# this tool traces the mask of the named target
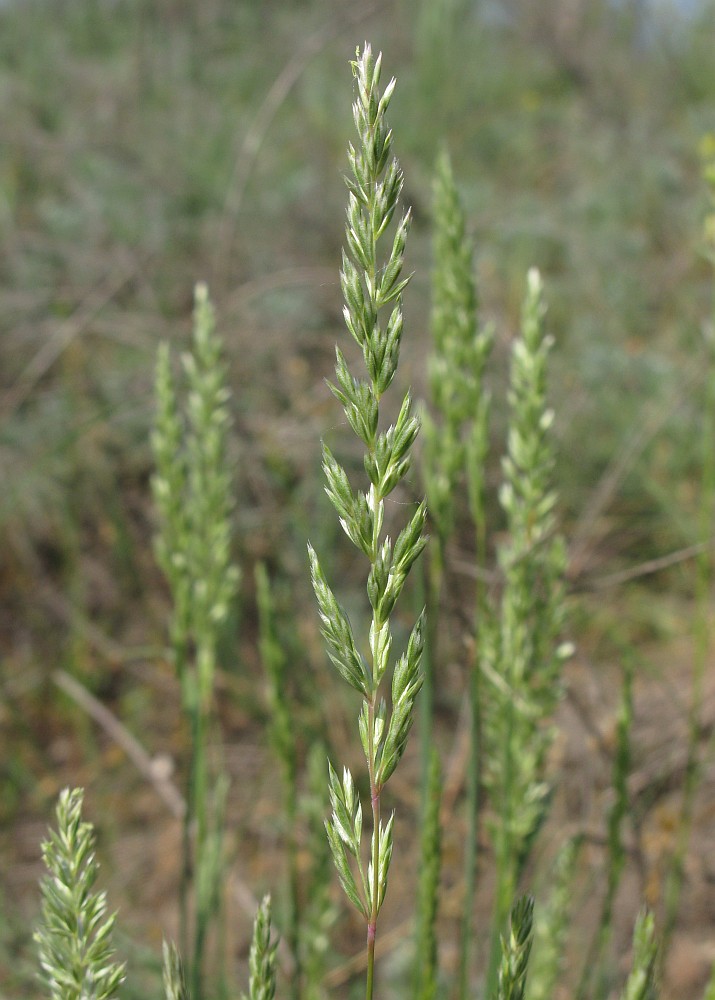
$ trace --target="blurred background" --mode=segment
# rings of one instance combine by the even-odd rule
[[[569,544],[571,630],[578,652],[570,667],[554,766],[559,778],[554,828],[585,831],[584,899],[600,868],[622,662],[628,656],[638,669],[629,870],[617,909],[616,962],[626,953],[634,914],[642,897],[658,908],[666,859],[671,855],[684,773],[701,481],[702,418],[714,281],[703,251],[703,159],[715,155],[715,6],[705,0],[349,0],[4,0],[0,12],[0,993],[38,996],[31,928],[38,911],[39,846],[61,787],[85,786],[87,816],[97,824],[104,881],[120,914],[120,947],[131,955],[130,995],[157,992],[160,937],[175,925],[179,826],[138,761],[127,756],[126,734],[139,740],[153,774],[181,779],[186,752],[177,685],[165,651],[168,595],[152,554],[154,518],[149,494],[154,355],[161,339],[182,350],[188,343],[194,282],[207,280],[227,349],[234,424],[231,455],[237,500],[235,555],[244,582],[226,634],[220,687],[221,749],[232,779],[231,812],[239,884],[281,896],[282,838],[274,763],[265,739],[266,697],[257,650],[253,566],[262,559],[274,580],[303,756],[319,732],[342,748],[353,745],[355,704],[325,665],[307,571],[306,538],[331,557],[347,602],[361,600],[362,577],[322,493],[319,439],[352,448],[325,382],[343,329],[338,271],[344,217],[346,146],[352,134],[350,59],[365,37],[384,54],[385,74],[399,78],[390,115],[414,219],[406,260],[415,277],[407,294],[402,382],[424,398],[427,383],[431,186],[435,156],[447,144],[473,232],[482,316],[495,323],[493,457],[488,479],[496,534],[508,354],[530,265],[542,269],[553,337],[551,397],[555,408],[561,521]],[[454,813],[446,845],[443,962],[450,968],[450,921],[458,912],[460,861],[450,870],[450,836],[459,843],[462,784],[459,739],[473,566],[470,531],[451,553],[438,698],[438,740],[448,769]],[[671,997],[697,996],[714,956],[713,769],[702,780],[680,916],[666,975]],[[398,926],[410,913],[416,761],[395,779],[404,879],[393,875],[387,924]],[[236,961],[245,961],[252,902],[237,892]],[[706,681],[700,735],[705,748],[715,723],[715,681]],[[383,962],[399,976],[398,944]]]

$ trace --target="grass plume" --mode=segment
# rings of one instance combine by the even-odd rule
[[[34,936],[38,947],[42,976],[53,1000],[114,1000],[124,978],[125,964],[115,962],[111,938],[115,922],[115,914],[107,915],[106,892],[93,890],[99,869],[94,854],[95,837],[92,825],[82,819],[83,791],[65,789],[60,795],[56,810],[56,829],[50,829],[47,840],[42,845],[43,860],[49,872],[40,882],[42,897],[42,919]]]
[[[355,378],[341,349],[336,347],[336,382],[330,388],[342,405],[349,425],[365,447],[364,466],[370,484],[367,491],[353,492],[347,473],[324,443],[323,467],[327,483],[326,490],[346,534],[368,561],[367,595],[372,614],[368,641],[369,661],[362,656],[349,619],[330,589],[315,551],[309,546],[312,579],[328,654],[339,673],[363,697],[359,731],[369,775],[372,828],[367,868],[362,855],[362,806],[350,773],[345,767],[341,777],[330,765],[329,784],[333,814],[325,824],[339,877],[348,898],[364,916],[367,926],[367,1000],[373,996],[376,933],[379,912],[385,897],[393,840],[393,816],[383,823],[381,816],[381,793],[403,754],[412,722],[415,699],[423,681],[419,670],[425,631],[422,617],[415,623],[405,651],[396,662],[391,677],[391,711],[382,695],[382,684],[388,675],[393,641],[390,618],[409,572],[424,547],[425,506],[422,502],[394,542],[383,531],[385,501],[410,469],[410,451],[419,429],[409,392],[404,396],[396,422],[380,431],[380,403],[396,374],[403,328],[402,293],[409,279],[402,277],[404,251],[410,220],[409,211],[400,216],[385,261],[378,259],[378,245],[396,213],[403,184],[402,170],[391,154],[392,134],[385,117],[395,85],[394,78],[380,94],[381,56],[374,58],[367,43],[352,64],[357,90],[352,112],[358,136],[357,146],[350,144],[346,235],[347,251],[343,252],[341,276],[346,327],[362,352],[368,378]],[[386,323],[380,316],[387,309]]]
[[[498,936],[511,906],[519,875],[548,807],[549,787],[545,779],[546,754],[553,737],[550,720],[559,699],[561,668],[570,650],[558,642],[564,619],[563,577],[566,557],[564,542],[555,532],[555,494],[552,483],[554,458],[548,434],[554,414],[546,405],[547,357],[553,341],[542,329],[545,309],[540,275],[532,269],[523,306],[521,334],[513,346],[509,397],[511,409],[507,453],[504,459],[500,502],[506,514],[509,536],[498,552],[504,579],[501,602],[493,621],[482,633],[481,666],[488,691],[485,695],[485,779],[499,813],[493,828],[497,877],[489,983],[494,986],[499,953]]]
[[[207,755],[212,716],[218,640],[238,585],[238,571],[231,561],[233,495],[226,453],[230,419],[221,341],[216,333],[214,314],[205,285],[198,284],[195,291],[193,347],[182,356],[183,384],[175,382],[167,344],[159,349],[156,379],[157,412],[152,441],[156,465],[152,486],[159,521],[156,555],[169,583],[173,604],[170,628],[171,645],[182,694],[182,703],[190,731],[191,751],[183,841],[183,861],[180,895],[182,953],[185,957],[192,996],[198,1000],[202,994],[207,940],[210,927],[217,923],[221,899],[223,817],[227,785]]]

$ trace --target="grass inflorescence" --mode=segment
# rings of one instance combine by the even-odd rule
[[[106,893],[94,889],[98,871],[94,853],[95,838],[92,826],[82,818],[83,792],[66,789],[59,796],[56,813],[57,826],[42,845],[43,859],[48,871],[41,883],[42,901],[42,920],[35,934],[43,980],[54,1000],[113,1000],[117,995],[125,974],[125,965],[115,961],[111,937],[116,917],[107,913]]]
[[[357,147],[350,143],[346,237],[348,250],[343,252],[341,275],[346,327],[361,349],[368,379],[354,377],[342,349],[336,348],[336,383],[330,387],[343,406],[349,425],[365,447],[364,464],[370,487],[354,493],[346,472],[324,443],[323,460],[327,493],[351,542],[368,558],[367,593],[372,616],[369,632],[369,661],[360,653],[351,623],[327,583],[315,550],[309,548],[312,578],[328,653],[341,676],[363,696],[358,728],[369,775],[372,828],[368,864],[363,863],[362,805],[348,768],[339,776],[331,765],[329,772],[332,818],[325,823],[342,887],[367,922],[367,999],[373,996],[377,920],[385,895],[393,845],[393,816],[382,822],[381,794],[404,752],[413,717],[415,699],[422,684],[420,664],[424,639],[424,622],[421,617],[414,626],[406,648],[392,669],[390,711],[382,694],[382,681],[388,681],[392,646],[391,616],[408,574],[425,545],[425,503],[420,504],[394,542],[383,531],[385,501],[405,477],[410,467],[410,451],[419,430],[409,393],[404,396],[395,424],[380,431],[380,403],[396,376],[403,328],[402,293],[409,279],[402,277],[404,250],[410,218],[409,211],[400,217],[385,261],[378,258],[378,243],[397,212],[403,181],[402,171],[391,153],[392,135],[385,118],[395,84],[394,78],[380,94],[381,57],[374,58],[367,44],[352,65],[357,87],[353,115],[358,135]]]

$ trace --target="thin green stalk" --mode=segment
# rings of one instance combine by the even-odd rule
[[[421,764],[421,793],[423,814],[427,808],[430,765],[434,742],[435,668],[438,656],[438,635],[439,607],[444,575],[444,557],[445,541],[438,531],[431,544],[429,556],[422,564],[420,594],[421,604],[425,609],[425,613],[427,625],[422,660],[423,686],[420,694],[419,717]]]
[[[616,750],[613,765],[612,783],[616,798],[609,813],[607,828],[607,885],[597,928],[586,956],[576,996],[577,1000],[584,1000],[595,977],[599,977],[599,984],[595,995],[600,996],[603,992],[603,958],[612,934],[613,907],[626,860],[626,856],[622,836],[622,827],[629,810],[629,800],[627,782],[631,764],[631,732],[633,724],[633,673],[632,652],[624,649],[623,685],[616,732]]]
[[[420,828],[422,832],[420,872],[417,890],[419,902],[417,910],[415,937],[417,952],[417,994],[425,1000],[433,995],[437,982],[436,915],[437,911],[436,898],[430,902],[437,889],[435,881],[439,874],[441,846],[439,832],[439,816],[434,815],[435,787],[435,771],[439,772],[439,758],[434,745],[434,708],[435,666],[437,662],[439,607],[444,573],[445,541],[438,531],[430,547],[429,558],[422,562],[418,598],[425,610],[426,624],[425,642],[422,657],[423,686],[420,695],[420,712],[419,716],[421,763],[421,787]]]
[[[477,856],[479,833],[480,796],[481,778],[480,672],[475,661],[470,672],[468,693],[470,710],[469,727],[469,748],[466,775],[466,839],[464,855],[464,901],[460,941],[457,997],[461,1000],[467,1000],[470,994],[470,959],[473,934],[473,914],[477,880]]]
[[[414,995],[417,1000],[435,1000],[438,982],[436,929],[439,897],[439,882],[441,862],[441,832],[440,827],[441,771],[439,755],[433,747],[430,762],[428,792],[426,807],[422,817],[420,857],[420,875],[418,889],[418,927],[415,970]]]
[[[511,798],[507,793],[501,805],[495,837],[495,876],[496,884],[491,927],[490,957],[487,975],[488,989],[492,992],[497,981],[501,950],[501,943],[505,922],[514,898],[516,887],[516,870],[515,845],[511,833],[512,820],[511,809]],[[502,723],[504,736],[500,766],[505,786],[507,790],[513,782],[512,755],[511,748],[513,737],[513,727],[511,723],[511,711],[508,710],[506,723]]]
[[[475,638],[473,660],[470,667],[468,691],[470,713],[469,722],[469,748],[466,776],[466,806],[467,832],[464,857],[464,906],[463,910],[458,973],[458,1000],[467,1000],[470,995],[470,960],[473,935],[472,928],[477,879],[477,858],[480,823],[480,801],[482,778],[481,759],[482,751],[481,684],[480,654],[485,620],[488,614],[486,589],[479,577],[476,582],[474,634]],[[478,568],[486,564],[486,505],[484,493],[484,468],[486,461],[488,430],[488,399],[484,398],[480,414],[475,421],[472,445],[468,452],[467,469],[470,488],[470,508],[475,527],[476,561]]]
[[[326,994],[323,982],[331,947],[328,933],[337,916],[337,910],[331,899],[332,861],[325,836],[324,821],[326,799],[324,775],[325,748],[318,739],[311,742],[308,753],[308,787],[300,800],[300,810],[307,823],[307,839],[304,852],[312,859],[308,883],[305,887],[306,902],[302,911],[300,921],[302,962],[304,973],[304,1000],[325,1000]]]
[[[286,925],[285,938],[294,960],[289,985],[289,997],[297,1000],[302,994],[303,970],[300,943],[300,922],[301,918],[300,895],[300,887],[301,881],[299,865],[297,833],[297,797],[295,783],[291,792],[286,792],[285,801],[285,819],[288,826],[287,839],[288,869],[288,904],[286,910]]]
[[[373,989],[376,931],[379,908],[379,884],[377,876],[379,865],[380,798],[380,790],[377,783],[376,769],[375,722],[375,694],[368,702],[368,763],[372,816],[371,863],[373,873],[372,886],[372,895],[367,927],[367,971],[366,1000],[371,1000]]]
[[[187,782],[186,808],[182,820],[181,842],[182,852],[180,868],[178,892],[179,896],[179,953],[186,955],[190,955],[190,894],[193,876],[192,837],[192,824],[191,820],[192,812],[190,800],[190,781]]]
[[[205,838],[204,834],[207,812],[205,800],[205,741],[203,729],[203,713],[197,707],[191,717],[192,743],[187,799],[187,812],[192,816],[191,847],[191,868],[192,886],[195,895],[198,876],[198,860],[202,855]],[[190,992],[193,997],[202,997],[202,951],[201,947],[202,933],[196,900],[194,900],[193,915],[193,939],[186,953],[190,957],[189,974]]]
[[[300,998],[303,975],[299,932],[300,892],[297,834],[297,754],[286,688],[287,682],[287,664],[284,649],[276,632],[275,611],[267,572],[264,564],[257,564],[255,573],[259,626],[259,647],[268,682],[269,719],[269,737],[280,767],[282,776],[283,814],[286,827],[286,843],[288,874],[288,894],[283,933],[293,959],[293,967],[289,983],[289,996],[294,1000]]]
[[[201,998],[204,994],[205,960],[205,949],[208,927],[214,915],[212,907],[206,905],[206,898],[213,898],[212,888],[206,884],[210,830],[214,828],[216,817],[209,805],[209,793],[212,777],[207,751],[209,737],[211,708],[209,704],[195,704],[190,709],[191,753],[186,793],[189,844],[190,900],[191,917],[187,929],[188,980],[192,997]]]
[[[392,852],[393,816],[383,825],[381,818],[381,792],[403,754],[413,719],[414,702],[422,683],[420,664],[424,642],[424,615],[414,625],[406,649],[392,669],[390,713],[380,688],[391,664],[392,635],[390,617],[411,568],[424,547],[425,503],[420,504],[394,542],[382,533],[386,500],[409,470],[411,448],[420,427],[413,413],[410,393],[405,394],[395,424],[380,432],[380,402],[396,374],[403,323],[401,299],[408,280],[401,277],[410,212],[399,219],[386,261],[378,264],[377,245],[395,215],[403,182],[401,169],[391,155],[392,133],[384,119],[396,81],[379,93],[381,56],[374,60],[367,44],[352,65],[357,87],[353,113],[359,139],[357,147],[348,146],[352,175],[347,181],[349,192],[346,233],[348,251],[343,253],[341,283],[345,301],[344,318],[349,331],[361,350],[368,375],[367,381],[352,376],[343,352],[336,347],[336,384],[330,388],[342,405],[350,427],[365,446],[364,467],[370,483],[368,491],[353,492],[346,471],[323,444],[323,467],[327,482],[326,491],[348,536],[369,562],[367,593],[372,613],[368,639],[369,661],[359,651],[350,621],[328,585],[314,549],[309,547],[312,580],[329,657],[340,674],[363,698],[358,728],[369,774],[372,827],[367,874],[362,863],[362,806],[349,771],[344,767],[342,780],[329,763],[329,789],[333,816],[325,822],[332,855],[344,892],[366,920],[366,1000],[373,998],[378,914],[384,900]],[[382,308],[390,305],[386,326],[381,323]]]

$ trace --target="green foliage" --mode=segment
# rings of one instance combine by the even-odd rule
[[[362,354],[368,377],[353,375],[346,353],[337,348],[333,391],[364,450],[365,490],[353,490],[348,473],[325,444],[322,452],[326,491],[345,533],[367,561],[367,594],[372,620],[364,638],[332,592],[315,551],[309,547],[311,575],[328,653],[338,672],[363,699],[357,726],[367,765],[371,827],[370,848],[363,843],[363,782],[328,765],[328,845],[345,893],[367,923],[367,996],[373,993],[375,935],[392,856],[394,816],[381,816],[381,794],[404,754],[420,689],[428,626],[420,615],[402,654],[392,656],[394,616],[409,573],[425,546],[426,507],[420,503],[392,542],[384,522],[392,512],[386,504],[407,476],[419,427],[407,392],[392,426],[382,430],[382,398],[396,378],[402,333],[403,263],[410,213],[397,217],[403,174],[391,154],[392,134],[385,119],[395,80],[380,94],[380,63],[366,45],[355,61],[357,143],[348,150],[352,168],[341,279],[347,327]],[[493,933],[498,941],[487,975],[487,996],[523,1000],[533,929],[531,899],[511,904],[533,843],[548,809],[550,788],[546,765],[566,648],[558,644],[564,621],[564,546],[556,527],[551,413],[546,404],[546,364],[551,342],[543,331],[543,304],[538,273],[530,271],[520,337],[513,350],[509,399],[511,408],[501,501],[507,527],[498,550],[501,575],[493,603],[480,591],[476,604],[492,613],[476,631],[481,674],[473,673],[469,686],[474,750],[478,745],[476,677],[486,688],[484,770],[492,804],[497,892]],[[226,442],[230,423],[225,370],[206,289],[197,287],[194,340],[178,382],[166,346],[160,352],[157,374],[156,473],[153,486],[160,522],[157,552],[174,600],[170,633],[192,744],[184,835],[182,942],[188,977],[175,946],[164,946],[164,987],[167,1000],[202,997],[206,948],[212,928],[221,933],[220,894],[226,870],[223,845],[227,784],[208,757],[219,637],[239,580],[230,558],[233,508]],[[445,543],[457,525],[454,492],[466,469],[479,568],[483,566],[488,399],[483,382],[493,335],[478,323],[473,254],[447,158],[441,159],[436,191],[435,346],[430,372],[435,416],[427,419],[426,478],[442,574]],[[112,960],[104,895],[91,892],[95,876],[90,827],[80,821],[81,792],[60,798],[58,825],[44,849],[51,877],[43,882],[43,925],[37,935],[45,977],[54,997],[113,997],[124,970]],[[311,752],[311,826],[306,853],[318,859],[306,892],[311,897],[297,926],[297,853],[289,864],[294,885],[286,938],[297,964],[294,994],[318,999],[330,951],[327,934],[332,918],[323,853],[315,845],[316,817],[321,809]],[[298,757],[287,691],[287,661],[278,638],[267,575],[257,570],[260,647],[268,677],[270,736],[284,780],[284,808],[291,831],[298,812]],[[425,999],[436,995],[439,862],[439,765],[433,754],[424,821],[417,980],[414,993]],[[531,981],[534,1000],[554,994],[564,951],[576,847],[569,845],[558,860],[552,893],[538,921]],[[610,932],[612,903],[624,859],[621,826],[626,811],[632,704],[629,672],[619,721],[613,779],[616,795],[608,826],[610,870],[602,925]],[[249,1000],[269,1000],[276,995],[277,946],[272,937],[269,898],[258,909],[250,955]],[[652,917],[642,916],[635,927],[633,968],[623,1000],[655,1000],[655,935]],[[467,851],[477,847],[479,772],[470,773]],[[380,256],[377,247],[395,221],[390,250]],[[86,22],[88,39],[99,30]],[[432,9],[458,10],[452,2]],[[473,885],[464,894],[471,909]]]
[[[99,869],[93,852],[95,839],[92,825],[82,820],[83,791],[65,789],[59,797],[56,813],[57,830],[50,829],[48,838],[42,845],[43,859],[49,873],[41,879],[42,905],[42,920],[34,936],[38,947],[42,977],[54,1000],[110,1000],[115,997],[124,978],[125,965],[115,962],[111,938],[115,922],[115,914],[107,916],[106,893],[93,891]]]

